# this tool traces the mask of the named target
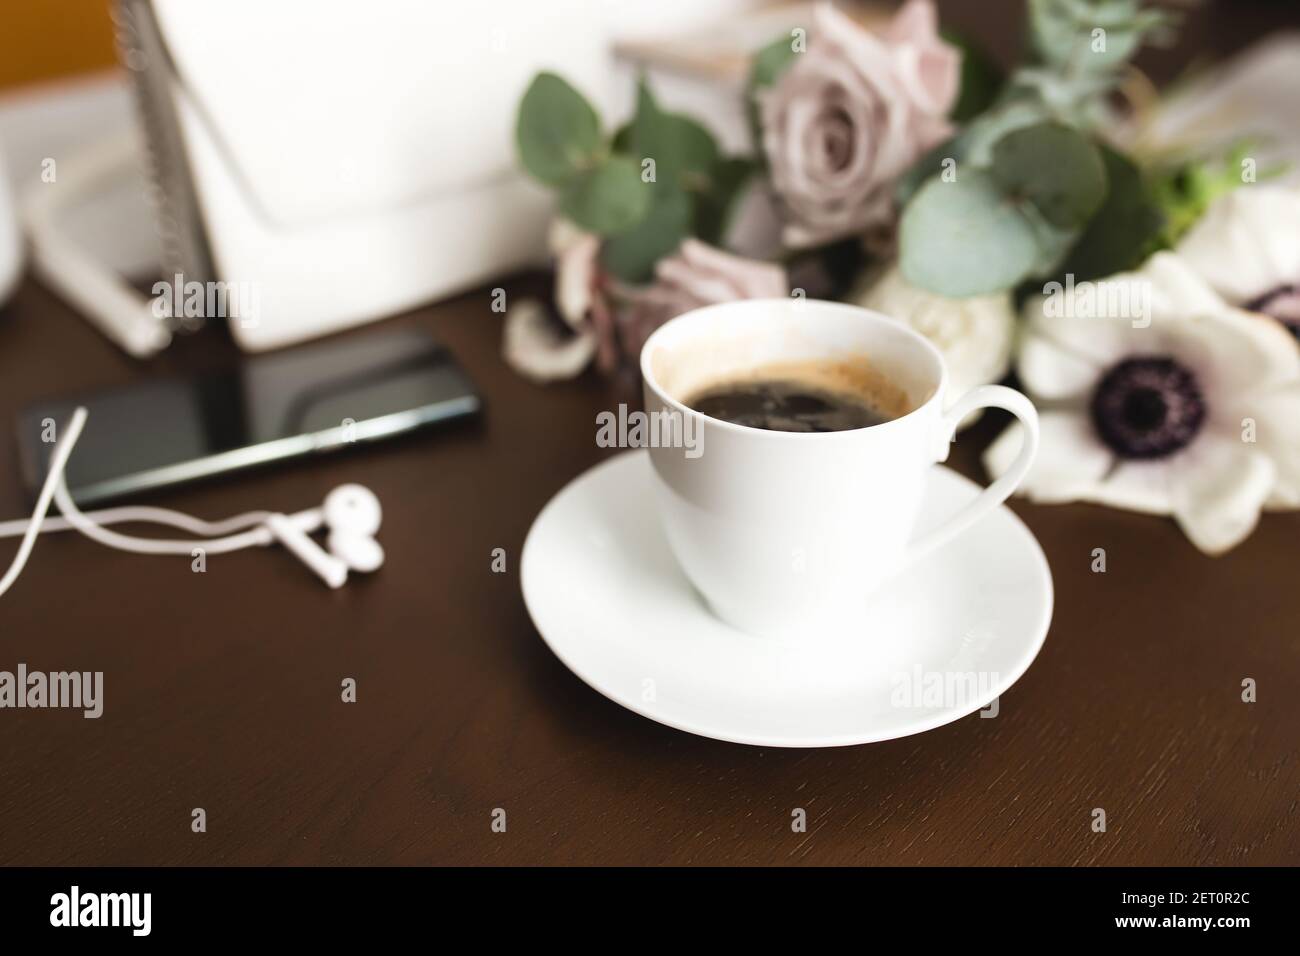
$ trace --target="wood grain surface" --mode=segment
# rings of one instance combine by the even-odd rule
[[[330,593],[290,558],[273,550],[209,558],[207,574],[192,574],[188,560],[118,555],[73,535],[42,538],[22,579],[0,603],[0,669],[103,670],[106,713],[97,721],[69,711],[0,711],[0,864],[1300,864],[1300,514],[1268,515],[1247,543],[1217,560],[1197,553],[1170,521],[1095,507],[1011,505],[1042,542],[1056,580],[1056,616],[1041,655],[989,720],[973,716],[913,738],[851,748],[797,751],[746,747],[689,736],[625,711],[588,688],[549,652],[530,623],[519,592],[518,555],[531,521],[553,493],[608,453],[594,445],[594,414],[639,396],[634,383],[585,378],[542,390],[515,377],[499,360],[500,324],[486,289],[391,321],[426,328],[451,347],[486,395],[487,414],[475,425],[152,497],[149,501],[206,516],[312,506],[341,481],[362,481],[384,500],[384,571]],[[31,507],[13,460],[12,414],[33,399],[222,364],[235,356],[222,334],[201,333],[145,366],[121,355],[45,289],[28,279],[0,317],[0,517],[23,515]],[[1152,57],[1158,75],[1199,52],[1229,50],[1278,20],[1284,4],[1242,3],[1201,18],[1186,49]],[[1004,16],[982,18],[982,4],[945,4],[945,11],[1007,58],[1019,40]],[[979,479],[978,452],[1003,423],[993,415],[958,442],[952,464]],[[359,684],[356,704],[340,701],[340,682],[350,676]],[[506,549],[508,573],[491,573],[491,550]],[[1258,702],[1241,701],[1242,679],[1258,681]],[[1095,547],[1107,549],[1107,573],[1090,571]],[[191,832],[191,810],[206,810],[207,833]],[[791,832],[793,809],[807,810],[807,833]],[[490,830],[493,809],[507,810],[507,833]],[[508,283],[511,296],[539,288],[536,278]],[[1106,809],[1108,832],[1091,830],[1093,808]]]
[[[480,424],[154,497],[156,503],[211,517],[255,508],[302,509],[341,481],[363,481],[383,498],[386,568],[333,593],[276,550],[210,558],[206,575],[191,573],[188,559],[123,556],[71,535],[42,538],[25,575],[0,604],[0,669],[103,670],[106,713],[96,721],[68,711],[0,710],[0,863],[363,863],[1278,864],[1299,862],[1300,602],[1295,560],[1300,515],[1270,515],[1247,543],[1219,560],[1199,555],[1169,521],[1087,506],[1013,506],[1042,542],[1056,578],[1056,616],[1042,654],[989,720],[973,716],[914,738],[851,748],[803,751],[751,748],[692,737],[627,712],[589,689],[554,658],[531,626],[520,595],[516,561],[531,520],[556,490],[608,453],[594,446],[595,412],[636,396],[631,384],[586,379],[541,390],[512,375],[498,359],[500,325],[485,290],[394,321],[427,328],[454,350],[488,399]],[[120,355],[43,288],[28,282],[0,320],[0,421],[34,397],[133,381],[147,370]],[[148,371],[190,370],[234,356],[221,335],[183,340]],[[28,508],[6,435],[0,478],[0,515],[20,515]],[[1001,423],[989,420],[958,441],[954,464],[975,477],[977,451]],[[1242,678],[1258,680],[1258,703],[1241,702]],[[507,549],[508,573],[491,573],[493,548]],[[191,833],[191,809],[206,809],[208,832]],[[1107,549],[1108,572],[1091,572],[1092,548]],[[340,701],[341,680],[357,679],[357,703]],[[807,833],[791,832],[791,811],[807,810]],[[507,810],[507,833],[490,831],[493,809]],[[1095,807],[1107,810],[1108,833],[1091,831]]]

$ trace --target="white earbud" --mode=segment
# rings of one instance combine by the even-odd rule
[[[288,515],[273,514],[266,520],[266,526],[278,541],[298,557],[331,588],[341,587],[347,580],[348,566],[344,561],[320,548]]]
[[[72,499],[62,473],[86,420],[86,409],[77,408],[53,452],[48,473],[31,519],[0,523],[0,537],[22,536],[20,548],[8,570],[0,578],[0,596],[14,583],[30,555],[38,533],[73,529],[108,547],[135,553],[189,555],[198,547],[213,555],[279,542],[293,552],[332,588],[341,587],[350,571],[369,573],[383,565],[384,551],[375,538],[383,515],[377,496],[361,485],[347,484],[333,490],[320,507],[293,514],[250,512],[213,523],[167,509],[133,506],[83,513]],[[144,522],[171,526],[200,537],[190,540],[140,538],[109,530],[106,526],[123,522]],[[327,529],[327,552],[308,536],[323,527]],[[52,500],[63,514],[58,517],[45,517]]]
[[[366,573],[376,571],[384,562],[384,553],[375,536],[382,522],[382,511],[378,498],[368,489],[358,484],[348,484],[335,489],[326,497],[322,510],[325,523],[329,529],[327,542],[330,551],[345,562],[351,570]]]
[[[333,589],[345,583],[349,570],[367,573],[375,571],[383,564],[384,552],[374,536],[381,524],[382,510],[376,496],[362,485],[347,484],[335,489],[328,495],[320,509],[314,509],[291,516],[276,514],[267,519],[266,526],[276,538],[303,561]],[[328,529],[328,553],[307,535],[323,525]]]

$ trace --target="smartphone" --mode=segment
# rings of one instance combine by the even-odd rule
[[[86,405],[89,417],[64,472],[73,500],[84,505],[275,462],[340,449],[474,416],[482,404],[474,387],[447,349],[417,330],[393,330],[308,345],[245,359],[227,371],[202,377],[155,380],[90,395],[43,402],[22,410],[18,417],[19,457],[25,480],[34,493],[43,484],[58,432],[78,405]]]

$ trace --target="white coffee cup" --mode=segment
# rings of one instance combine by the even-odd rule
[[[847,304],[793,299],[737,301],[693,310],[666,323],[649,337],[641,353],[645,407],[651,419],[676,414],[690,447],[671,447],[668,441],[650,448],[660,515],[670,546],[683,570],[719,618],[739,629],[765,637],[802,638],[864,626],[870,593],[894,574],[949,540],[1007,499],[1029,469],[1038,445],[1038,419],[1032,403],[1018,391],[995,385],[978,387],[950,402],[946,397],[947,373],[941,354],[930,342],[897,320]],[[773,364],[804,360],[865,361],[907,396],[907,414],[870,427],[835,432],[805,433],[758,429],[705,416],[683,403],[703,388]],[[958,422],[975,409],[1006,408],[1024,424],[1025,441],[1014,466],[967,505],[920,539],[911,540],[930,466],[945,459]]]

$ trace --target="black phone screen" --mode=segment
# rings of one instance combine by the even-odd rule
[[[57,435],[78,405],[86,405],[89,417],[66,468],[66,480],[74,500],[85,505],[141,491],[377,439],[475,414],[481,405],[473,386],[447,350],[422,332],[391,329],[244,359],[228,371],[191,379],[163,379],[84,396],[39,403],[19,413],[18,440],[25,480],[34,491],[43,483]]]

